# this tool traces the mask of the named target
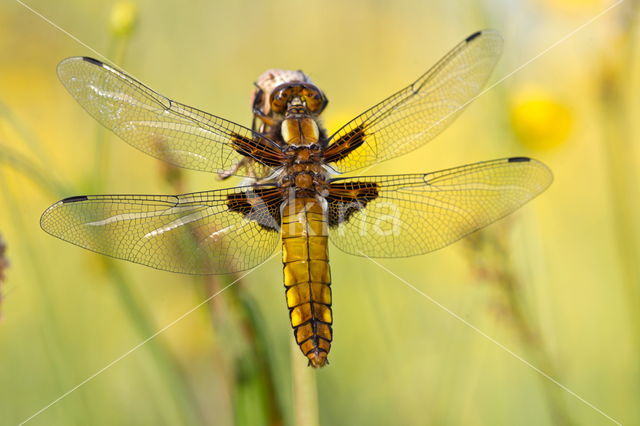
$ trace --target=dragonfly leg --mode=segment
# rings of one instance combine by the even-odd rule
[[[254,118],[260,119],[262,122],[268,126],[273,126],[277,125],[277,121],[272,117],[266,114],[258,108],[254,108],[253,110]]]
[[[218,173],[218,178],[222,180],[225,180],[234,175],[240,168],[244,166],[248,166],[250,163],[251,158],[242,158],[240,161],[236,162],[233,166],[228,169]],[[250,173],[252,173],[251,169],[253,168],[249,167],[250,171]]]

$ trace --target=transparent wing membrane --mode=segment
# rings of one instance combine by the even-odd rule
[[[66,59],[57,67],[60,80],[79,103],[104,126],[141,151],[181,167],[227,175],[243,172],[263,178],[275,168],[278,172],[254,185],[173,196],[131,195],[101,195],[70,197],[51,206],[41,217],[41,227],[54,236],[99,253],[169,271],[196,274],[222,274],[248,269],[267,259],[280,243],[281,205],[290,196],[310,197],[327,196],[330,240],[346,253],[376,257],[401,257],[422,254],[447,246],[468,234],[507,215],[546,189],[552,181],[552,172],[542,163],[522,156],[472,164],[431,173],[330,179],[326,194],[323,167],[330,162],[339,172],[350,172],[406,153],[428,142],[446,128],[482,90],[501,52],[502,39],[495,31],[481,31],[468,37],[418,80],[356,117],[329,138],[329,146],[316,157],[294,150],[284,151],[277,143],[245,127],[165,98],[119,70],[93,59],[80,57]],[[312,176],[316,184],[302,185]]]
[[[94,59],[83,57],[74,57],[62,61],[57,68],[59,79],[81,106],[99,122],[136,148],[152,156],[180,167],[203,171],[221,173],[231,170],[239,161],[248,156],[261,160],[269,165],[278,164],[280,154],[274,143],[249,129],[232,122],[171,100],[155,92],[121,71]]]
[[[222,274],[248,269],[267,259],[279,244],[279,208],[282,198],[278,189],[272,186],[262,187],[245,187],[172,196],[132,195],[103,195],[70,197],[55,204],[45,211],[41,219],[41,227],[52,235],[95,252],[169,271],[193,274]]]
[[[451,124],[470,102],[480,93],[501,53],[502,47],[502,39],[498,33],[493,31],[483,31],[474,34],[458,45],[433,67],[416,81],[363,113],[348,123],[329,138],[331,142],[325,156],[327,162],[333,162],[339,172],[349,172],[402,155],[421,146],[435,137]]]
[[[552,174],[545,165],[535,160],[523,157],[517,157],[477,163],[426,174],[416,174],[343,178],[333,180],[329,191],[330,227],[330,240],[340,249],[350,254],[374,257],[401,257],[423,254],[447,246],[468,234],[489,224],[509,214],[545,190],[552,183]]]

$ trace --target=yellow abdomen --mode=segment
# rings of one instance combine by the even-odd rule
[[[311,366],[320,368],[326,364],[332,338],[331,284],[328,254],[328,222],[326,199],[309,197],[307,198],[293,198],[285,202],[282,211],[283,266],[287,304],[290,314],[290,319],[296,341],[304,355],[308,358]]]

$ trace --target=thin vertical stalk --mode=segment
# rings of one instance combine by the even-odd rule
[[[108,177],[111,153],[110,145],[107,143],[108,135],[107,129],[99,123],[95,123],[95,127],[94,162],[93,191],[100,192],[102,191],[103,183]],[[113,58],[114,63],[121,67],[124,56],[116,57],[112,57],[112,52],[117,50],[113,47],[118,44],[116,37],[112,36],[110,40],[108,51],[109,58]],[[123,48],[120,52],[125,53]]]
[[[223,327],[224,321],[229,315],[224,296],[220,297],[216,297],[222,289],[217,276],[207,276],[203,278],[205,283],[206,293],[204,296],[210,301],[207,306],[209,310],[208,314],[211,322],[212,332],[217,335],[219,329]],[[217,372],[218,376],[224,384],[225,391],[225,402],[230,414],[233,406],[232,396],[234,393],[234,383],[231,363],[221,345],[216,345],[214,348],[212,362]]]
[[[479,234],[469,237],[467,245],[471,265],[474,275],[494,284],[502,294],[504,302],[503,308],[506,312],[510,325],[517,335],[533,364],[551,377],[558,378],[559,374],[539,332],[533,324],[528,313],[522,292],[522,282],[517,272],[510,255],[510,249],[507,241],[508,235],[508,226],[504,224],[497,224],[491,229],[484,230]],[[562,425],[572,425],[574,422],[566,405],[564,394],[556,385],[541,377],[540,379],[545,400],[555,424]]]
[[[134,33],[138,18],[137,6],[132,2],[121,2],[116,4],[112,12],[110,27],[110,37],[107,52],[109,58],[116,64],[121,66],[125,56],[130,38]],[[111,152],[106,142],[107,136],[106,130],[102,125],[97,124],[95,137],[94,180],[94,191],[100,191],[103,182],[106,178],[109,170]]]
[[[600,92],[603,119],[602,128],[602,142],[604,149],[604,160],[607,171],[614,230],[619,262],[623,276],[623,282],[636,351],[640,353],[640,241],[640,230],[638,206],[637,201],[640,196],[637,185],[638,179],[636,156],[638,153],[637,140],[634,136],[633,122],[635,113],[631,108],[630,100],[635,98],[635,94],[630,90],[637,69],[633,61],[637,53],[636,43],[640,6],[640,2],[634,0],[621,7],[617,31],[609,42],[617,48],[608,50],[603,65]],[[636,367],[636,381],[640,383],[640,371]]]
[[[151,339],[146,345],[158,368],[159,372],[164,379],[168,386],[185,424],[197,424],[201,423],[200,411],[195,396],[188,382],[177,361],[167,346],[157,339]],[[131,286],[121,269],[110,259],[104,258],[106,269],[111,281],[114,285],[122,307],[129,317],[132,325],[140,336],[147,337],[155,333],[155,329],[147,312],[136,299],[130,290]],[[107,130],[97,122],[96,126],[94,170],[95,170],[93,190],[100,192],[107,178],[110,164],[110,148],[106,142]],[[130,25],[124,32],[117,32],[112,21],[111,35],[107,51],[110,58],[119,65],[123,62],[127,44],[133,29],[133,23],[124,23],[125,26]],[[133,20],[137,19],[134,13]]]
[[[466,238],[469,249],[469,263],[477,276],[494,284],[503,295],[511,327],[515,330],[528,356],[536,366],[554,378],[558,378],[559,374],[540,334],[530,317],[522,292],[522,282],[509,253],[511,249],[507,241],[508,226],[504,221]],[[565,396],[556,386],[540,376],[543,396],[551,416],[555,423],[561,425],[573,425],[574,421],[566,405]],[[507,87],[503,84],[491,89],[497,93],[499,106],[493,113],[503,123],[508,123],[507,113],[509,109]],[[492,19],[488,14],[489,9],[481,3],[477,3],[475,14],[484,27]],[[498,140],[503,140],[505,145],[515,142],[512,133],[503,128]]]
[[[318,401],[316,379],[317,372],[312,368],[305,364],[301,357],[300,348],[292,337],[290,343],[291,352],[290,356],[291,360],[293,398],[294,424],[298,426],[318,426],[319,422]]]
[[[195,398],[187,398],[191,391],[175,362],[169,354],[169,350],[156,340],[152,338],[146,345],[154,360],[158,366],[158,370],[165,379],[175,398],[186,424],[200,424],[199,419],[194,413],[199,412],[194,404]],[[147,315],[141,307],[135,300],[129,289],[130,285],[122,273],[111,259],[106,259],[106,269],[120,296],[120,300],[125,311],[129,316],[134,327],[143,338],[156,333]],[[16,211],[20,205],[3,184],[2,189],[8,205],[15,206],[12,210],[16,229],[23,235],[27,236],[28,232],[22,220],[23,216]],[[46,285],[42,285],[38,293],[43,296],[43,311],[49,319],[47,321],[52,328],[58,329],[55,319],[57,316],[49,302],[52,300]],[[31,247],[27,246],[27,257],[34,264],[32,269],[36,275],[38,283],[45,283],[46,279],[42,276],[43,267],[37,264],[39,257]],[[45,344],[53,348],[49,333],[44,333]],[[34,179],[28,174],[24,174],[37,184],[38,179]],[[69,383],[62,387],[71,387]],[[57,349],[50,352],[55,354]],[[2,183],[6,179],[0,179]],[[54,368],[55,373],[58,368]],[[55,358],[63,358],[59,356]]]
[[[21,173],[42,189],[52,195],[57,196],[68,193],[66,187],[56,180],[47,175],[44,170],[28,158],[17,152],[4,144],[0,144],[0,164],[5,164],[9,167]]]
[[[186,424],[199,424],[199,419],[193,414],[199,410],[184,396],[190,394],[190,390],[166,348],[152,340],[149,347],[150,352],[160,371],[176,399],[176,403],[181,409]],[[53,194],[58,198],[62,198],[70,194],[71,189],[64,187],[54,179],[49,178],[29,159],[8,149],[4,146],[0,152],[0,160],[20,172],[27,178],[44,190]],[[129,285],[121,272],[112,262],[108,260],[107,270],[116,286],[123,308],[130,318],[135,328],[144,339],[153,334],[154,330],[148,317],[133,297],[129,290]],[[57,329],[55,318],[57,317],[51,306],[46,285],[43,285],[38,294],[43,295],[43,312],[47,313],[49,324]],[[18,210],[20,205],[17,200],[11,198],[10,190],[6,186],[3,190],[8,205],[12,205]],[[33,271],[37,276],[36,282],[45,283],[42,266],[34,265]],[[15,229],[22,229],[21,234],[28,235],[22,222],[22,215],[17,215],[14,219],[16,223]],[[52,349],[51,353],[56,353],[51,342],[49,333],[44,333],[44,342]],[[28,254],[25,258],[34,259],[33,262],[37,262],[38,256],[27,246]],[[6,117],[9,123],[14,124],[14,115]],[[41,146],[35,138],[29,145]],[[60,387],[71,387],[70,383]],[[58,372],[55,367],[53,371]]]
[[[264,320],[259,314],[259,310],[251,296],[245,291],[241,282],[237,282],[234,286],[230,288],[231,296],[235,298],[241,311],[240,317],[243,330],[254,354],[260,380],[264,389],[264,400],[267,410],[267,415],[270,426],[281,426],[283,423],[283,415],[278,397],[279,393],[276,387],[275,382],[270,354],[268,347],[268,339],[264,325]]]
[[[44,158],[44,152],[38,139],[29,128],[22,123],[15,115],[9,106],[0,99],[0,116],[4,116],[4,117],[22,139],[31,149],[38,158]]]
[[[235,396],[233,401],[237,421],[248,420],[243,413],[246,409],[246,398],[247,386],[253,386],[252,394],[259,399],[259,404],[264,410],[264,416],[269,426],[282,426],[284,422],[283,414],[279,397],[280,393],[277,387],[268,345],[269,340],[264,325],[264,319],[260,316],[258,308],[249,294],[244,290],[242,281],[238,281],[225,292],[228,305],[231,309],[225,311],[227,315],[233,314],[233,321],[238,324],[246,343],[243,347],[244,353],[236,354],[235,371],[235,381],[232,392]],[[213,291],[218,291],[220,287],[224,288],[231,283],[231,275],[222,277],[209,277],[208,280]],[[211,301],[210,306],[215,327],[217,323],[213,316],[217,308]],[[220,301],[215,302],[219,307]]]
[[[219,298],[212,298],[208,304],[210,311],[212,326],[214,331],[225,323],[216,316],[222,308],[227,316],[232,316],[231,320],[239,324],[249,349],[249,354],[240,355],[246,362],[234,364],[235,372],[234,377],[236,381],[232,382],[228,374],[219,368],[221,375],[225,380],[230,396],[242,392],[243,383],[251,381],[246,379],[247,374],[256,376],[259,389],[261,404],[265,411],[265,416],[271,426],[279,426],[283,424],[283,415],[273,370],[268,349],[268,339],[263,320],[259,314],[259,310],[251,297],[244,289],[244,284],[241,280],[236,282]],[[185,186],[181,170],[167,162],[161,165],[160,174],[164,181],[170,185],[176,193],[184,193]],[[221,276],[207,276],[203,279],[209,292],[209,297],[232,283],[233,275]],[[234,398],[233,402],[236,415],[241,411],[239,406],[243,404],[243,398]],[[225,309],[231,306],[235,309]],[[194,250],[196,244],[194,240]],[[248,361],[251,365],[247,366]]]
[[[70,380],[68,374],[60,367],[65,365],[66,358],[62,352],[60,346],[63,339],[59,333],[60,327],[57,321],[58,317],[51,302],[53,299],[47,285],[47,280],[44,274],[45,269],[40,261],[41,257],[29,241],[33,241],[28,236],[31,232],[24,222],[24,214],[18,201],[6,184],[6,178],[0,168],[0,190],[7,205],[13,207],[8,210],[13,223],[13,228],[18,234],[23,236],[23,245],[25,254],[24,259],[29,259],[30,269],[35,276],[35,282],[39,285],[36,293],[39,297],[40,305],[42,309],[39,315],[43,318],[42,322],[47,324],[48,328],[41,333],[43,343],[47,349],[47,357],[50,363],[54,378],[60,391],[64,392],[74,385]],[[65,418],[75,418],[79,421],[83,418],[88,418],[89,408],[85,395],[81,394],[81,414],[76,411],[72,413],[66,408],[62,408],[71,416]],[[53,329],[55,334],[50,333],[49,329]]]
[[[184,424],[201,424],[200,412],[196,402],[197,400],[185,376],[170,350],[161,340],[155,338],[148,341],[145,345],[147,350],[152,357],[157,367],[177,405]],[[109,258],[104,258],[108,275],[118,294],[121,303],[131,322],[136,330],[138,335],[148,337],[157,333],[146,311],[136,299],[130,290],[131,286],[121,269]]]

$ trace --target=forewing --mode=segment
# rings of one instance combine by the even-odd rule
[[[472,164],[433,173],[345,178],[339,178],[332,181],[328,195],[329,211],[330,239],[339,249],[351,254],[374,257],[401,257],[422,254],[444,247],[473,232],[509,214],[545,190],[552,182],[552,173],[545,165],[535,160],[523,157],[516,157]]]
[[[73,57],[62,61],[58,66],[58,75],[62,83],[83,108],[99,122],[136,148],[150,155],[180,167],[203,171],[221,173],[230,169],[246,155],[270,166],[279,164],[281,154],[275,143],[244,127],[232,122],[171,100],[155,92],[121,71],[94,59],[83,57]]]
[[[283,199],[279,188],[255,186],[171,196],[131,195],[104,195],[71,197],[54,204],[45,211],[41,219],[41,227],[53,236],[99,253],[168,271],[193,274],[220,274],[246,270],[268,259],[278,245],[279,237],[279,207]]]
[[[345,125],[330,137],[330,144],[325,152],[325,162],[334,162],[337,170],[341,172],[350,172],[406,153],[419,147],[432,139],[447,127],[481,91],[494,67],[502,51],[502,39],[496,31],[486,30],[471,35],[457,46],[433,67],[413,83],[363,113]]]

